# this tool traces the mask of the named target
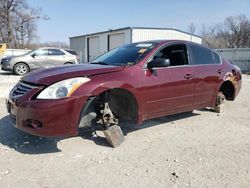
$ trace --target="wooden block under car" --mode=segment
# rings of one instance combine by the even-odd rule
[[[114,125],[108,128],[108,129],[103,131],[105,136],[105,137],[109,143],[112,147],[116,147],[120,145],[124,142],[125,138],[122,131],[120,127],[116,125]]]

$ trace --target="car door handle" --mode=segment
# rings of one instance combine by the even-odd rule
[[[222,74],[224,72],[220,69],[219,69],[216,71],[220,74]]]
[[[192,75],[191,74],[187,74],[183,77],[186,79],[191,79],[192,77]]]

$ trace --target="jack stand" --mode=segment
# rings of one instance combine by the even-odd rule
[[[105,137],[111,146],[115,148],[116,147],[120,145],[124,142],[125,138],[121,129],[120,126],[116,125],[114,125],[110,127],[107,128],[109,129],[103,130]]]
[[[103,109],[100,110],[100,119],[96,122],[102,126],[104,134],[106,139],[112,147],[116,147],[120,145],[125,139],[122,131],[120,127],[119,125],[118,127],[118,120],[113,114],[109,106],[108,102],[105,102],[103,106]]]

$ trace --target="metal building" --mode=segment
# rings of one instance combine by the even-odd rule
[[[234,64],[241,68],[242,72],[250,72],[250,48],[237,48],[233,49],[215,49],[221,56],[227,59],[233,63]]]
[[[70,47],[77,52],[80,58],[80,62],[84,63],[90,61],[94,59],[98,56],[112,49],[124,44],[149,40],[161,40],[176,39],[181,40],[192,41],[201,44],[203,39],[199,36],[195,35],[175,29],[169,28],[157,28],[135,27],[127,27],[118,29],[95,33],[78,36],[70,37]]]

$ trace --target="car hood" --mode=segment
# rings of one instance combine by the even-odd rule
[[[11,59],[27,56],[23,54],[21,55],[16,55],[10,56],[12,55],[6,56],[3,58],[10,59]]]
[[[90,76],[93,75],[108,73],[120,71],[124,69],[124,67],[120,66],[101,65],[91,64],[82,64],[80,65],[66,65],[58,67],[52,68],[47,68],[35,71],[32,72],[25,76],[21,78],[22,81],[42,85],[49,85],[59,81],[76,77]]]

